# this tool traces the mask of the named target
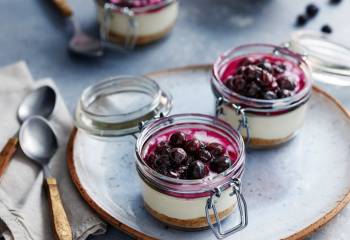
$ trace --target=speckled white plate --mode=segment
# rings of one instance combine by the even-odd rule
[[[300,239],[308,235],[332,219],[350,201],[350,117],[337,101],[319,89],[314,88],[304,128],[297,137],[287,144],[279,148],[266,151],[252,151],[248,153],[247,166],[243,181],[243,191],[248,204],[249,226],[229,239]],[[72,178],[83,197],[106,221],[135,237],[146,239],[214,239],[214,235],[208,230],[193,232],[187,232],[167,228],[161,223],[153,219],[143,208],[134,161],[134,138],[130,136],[121,138],[97,139],[89,136],[81,131],[73,131],[68,149],[68,162]],[[171,92],[174,98],[174,108],[172,113],[196,112],[207,114],[214,114],[214,99],[209,83],[209,66],[203,65],[175,69],[149,74],[165,89]],[[226,228],[232,225],[237,219],[233,216],[223,223]]]

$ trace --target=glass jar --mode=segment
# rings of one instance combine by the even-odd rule
[[[135,44],[137,45],[141,45],[150,43],[160,39],[170,32],[175,24],[178,13],[178,4],[177,0],[162,0],[144,5],[134,5],[128,1],[114,0],[95,0],[97,9],[97,18],[100,25],[102,39],[108,41],[123,45],[127,48],[133,48]]]
[[[96,136],[101,136],[105,137],[112,136],[121,136],[135,133],[139,131],[139,123],[142,121],[147,121],[162,115],[167,115],[171,110],[173,103],[171,95],[165,91],[161,89],[159,85],[153,80],[147,77],[141,76],[119,76],[95,83],[84,90],[77,105],[75,115],[75,123],[78,128]]]
[[[183,229],[188,229],[192,230],[210,227],[218,238],[227,236],[244,228],[247,224],[247,213],[246,204],[241,192],[240,180],[244,171],[245,161],[245,149],[243,139],[240,134],[226,123],[214,117],[198,114],[180,114],[167,117],[163,117],[145,124],[142,128],[136,144],[137,170],[140,177],[140,183],[142,187],[142,194],[145,207],[152,216],[168,225]],[[147,165],[145,159],[151,145],[159,136],[176,131],[180,131],[185,132],[190,130],[195,133],[194,136],[201,141],[205,141],[210,136],[210,142],[219,142],[224,138],[228,145],[234,148],[237,154],[237,158],[230,168],[219,174],[210,174],[204,178],[195,180],[179,179],[168,177],[157,172]],[[242,221],[236,226],[226,231],[222,231],[221,226],[221,221],[230,215],[238,207]],[[214,227],[213,223],[217,223],[218,230]],[[216,133],[214,137],[209,133]]]
[[[238,129],[247,128],[242,133],[243,137],[249,141],[249,147],[256,148],[264,148],[276,146],[286,142],[295,136],[301,128],[303,124],[307,107],[307,103],[310,97],[312,90],[311,70],[301,55],[294,52],[284,47],[265,44],[252,44],[238,47],[228,51],[220,56],[214,63],[212,71],[211,83],[214,94],[217,98],[216,111],[218,117],[227,122],[234,128]],[[301,70],[304,80],[303,88],[294,95],[288,97],[277,99],[260,99],[244,96],[229,89],[225,84],[224,76],[231,63],[237,59],[243,58],[256,55],[264,58],[275,56],[284,61],[294,64]]]

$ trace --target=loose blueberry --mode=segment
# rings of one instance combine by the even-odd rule
[[[223,172],[229,168],[232,164],[232,162],[230,158],[226,156],[222,156],[215,158],[211,163],[211,170],[217,173],[219,173]]]
[[[296,21],[296,26],[303,26],[307,23],[308,19],[308,17],[304,15],[298,15]]]
[[[200,161],[194,161],[189,165],[187,173],[188,173],[188,177],[191,179],[200,179],[205,177],[206,173],[205,165]]]
[[[311,18],[316,16],[319,11],[319,8],[314,4],[309,4],[310,5],[307,5],[306,9],[306,13],[310,18],[311,16]]]
[[[342,2],[342,0],[330,0],[329,3],[333,5],[336,5]]]
[[[332,28],[328,25],[324,25],[321,27],[321,31],[324,33],[328,34],[332,33]]]
[[[170,137],[169,142],[170,145],[174,147],[180,147],[184,145],[186,139],[186,135],[183,133],[178,131],[178,132],[173,133]]]
[[[180,148],[175,148],[170,151],[170,158],[172,165],[176,166],[180,166],[187,158],[187,154],[184,149]]]

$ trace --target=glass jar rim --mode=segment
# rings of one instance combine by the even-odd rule
[[[283,109],[287,106],[289,108],[304,102],[308,99],[311,93],[312,84],[310,68],[302,56],[284,47],[271,44],[266,44],[256,43],[254,44],[247,44],[236,47],[228,50],[219,56],[214,63],[212,69],[212,80],[215,86],[220,88],[219,93],[229,100],[233,98],[238,99],[242,101],[249,102],[268,107],[273,106],[276,111]],[[231,90],[223,83],[220,75],[220,71],[221,67],[226,65],[229,61],[235,59],[236,57],[232,57],[233,53],[246,49],[253,48],[255,47],[259,47],[267,49],[269,48],[273,50],[288,56],[300,62],[306,69],[306,71],[302,68],[303,71],[307,80],[305,87],[301,91],[294,95],[286,98],[268,100],[264,99],[259,99],[247,97],[237,93]]]
[[[115,136],[129,134],[138,131],[138,125],[140,121],[147,121],[156,117],[161,113],[167,115],[170,111],[172,107],[172,96],[168,93],[161,89],[157,82],[150,78],[145,76],[124,75],[109,78],[96,83],[86,88],[81,95],[80,99],[76,108],[75,121],[78,128],[88,131],[94,135]],[[125,106],[128,102],[132,104],[126,108]],[[110,100],[114,97],[117,97],[117,99]],[[108,112],[104,109],[109,108]]]
[[[183,114],[177,114],[155,120],[145,126],[138,137],[136,145],[136,150],[137,168],[147,180],[151,182],[160,188],[171,192],[187,194],[196,193],[205,193],[213,190],[214,186],[226,183],[233,175],[242,174],[245,162],[245,147],[243,138],[239,132],[234,129],[227,123],[215,117],[203,114],[191,113],[185,113]],[[163,126],[156,130],[159,131],[170,126],[176,126],[176,121],[187,120],[187,118],[193,119],[185,123],[193,123],[203,121],[207,121],[217,128],[220,127],[220,129],[231,136],[238,148],[238,154],[237,159],[233,165],[222,173],[215,174],[215,176],[192,180],[171,178],[157,172],[147,165],[142,156],[142,151],[149,139],[151,139],[153,135],[147,136],[153,128],[161,125]],[[191,189],[194,186],[198,186],[197,188]]]
[[[136,14],[140,13],[144,13],[157,10],[165,7],[175,2],[177,2],[177,0],[162,0],[162,1],[156,4],[140,7],[122,7],[118,6],[118,3],[107,2],[111,5],[112,10],[120,12],[121,11],[125,11],[126,8]],[[95,0],[98,2],[101,2],[101,0]],[[108,3],[104,0],[102,0],[104,3]]]

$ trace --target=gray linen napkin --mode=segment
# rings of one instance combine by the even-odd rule
[[[55,89],[58,96],[57,106],[49,120],[57,135],[59,143],[59,149],[51,161],[50,167],[53,175],[57,178],[59,188],[65,209],[72,227],[74,239],[82,240],[93,234],[103,234],[106,230],[106,224],[99,219],[90,209],[82,199],[72,183],[67,169],[66,160],[66,147],[70,132],[73,126],[71,117],[67,109],[52,80],[48,79],[34,82],[28,69],[24,62],[20,62],[0,69],[0,147],[4,146],[8,138],[15,134],[19,126],[16,117],[16,110],[23,97],[32,89],[41,85],[50,85]],[[6,239],[27,240],[53,239],[50,216],[48,206],[48,200],[46,196],[46,192],[42,185],[43,181],[43,174],[39,167],[27,159],[19,149],[0,182],[0,231]]]

